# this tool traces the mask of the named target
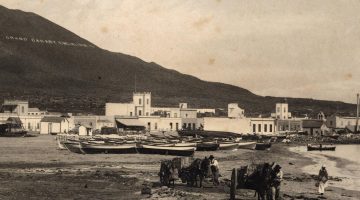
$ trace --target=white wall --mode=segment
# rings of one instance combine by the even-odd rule
[[[135,116],[135,107],[133,103],[106,103],[105,108],[105,115],[108,116],[120,115],[125,116]]]
[[[222,131],[238,133],[250,133],[250,119],[244,118],[233,118],[235,119],[229,118],[222,118],[210,117],[206,117],[202,120],[204,120],[203,125],[204,123],[204,130],[215,131]]]
[[[149,122],[150,124],[150,131],[175,131],[176,129],[176,124],[178,124],[178,130],[182,129],[181,128],[181,118],[164,118],[157,116],[148,116],[150,117],[142,116],[144,117],[139,117],[139,121],[143,122],[145,124],[145,128],[148,130],[149,129],[148,124]],[[170,123],[172,123],[172,127],[171,129]]]

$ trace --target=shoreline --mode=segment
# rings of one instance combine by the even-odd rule
[[[40,137],[5,140],[0,139],[0,151],[4,153],[0,154],[0,184],[4,186],[0,192],[0,199],[28,199],[24,197],[33,197],[39,199],[49,198],[56,199],[141,199],[156,199],[160,198],[175,199],[229,199],[228,182],[231,176],[232,168],[254,163],[275,162],[282,166],[284,174],[284,181],[281,189],[283,199],[291,199],[318,198],[317,189],[314,185],[316,176],[302,172],[301,167],[316,164],[312,159],[291,151],[288,147],[297,146],[278,143],[274,144],[270,151],[243,150],[231,151],[195,152],[195,158],[203,158],[212,154],[218,159],[220,167],[220,186],[216,187],[209,181],[204,181],[204,188],[194,188],[188,187],[180,181],[176,182],[175,189],[166,189],[167,192],[159,192],[149,195],[140,195],[143,184],[151,184],[153,192],[160,190],[158,174],[161,161],[174,158],[174,156],[134,154],[106,154],[84,155],[56,149],[56,143],[51,136],[40,136]],[[346,190],[336,187],[330,186],[326,192],[325,197],[330,200],[341,199],[356,200],[360,195],[359,191]],[[247,199],[254,199],[254,191],[248,190],[238,190],[236,198]],[[68,191],[65,195],[63,191]],[[10,196],[14,194],[19,196]]]

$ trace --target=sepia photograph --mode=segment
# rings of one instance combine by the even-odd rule
[[[360,0],[87,0],[0,0],[0,200],[120,200],[311,200],[360,200],[360,134],[359,113],[360,95]]]

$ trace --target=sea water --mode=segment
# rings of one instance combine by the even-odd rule
[[[326,166],[329,176],[334,176],[338,177],[342,179],[340,182],[336,181],[329,181],[329,184],[335,187],[338,187],[350,190],[355,190],[360,191],[360,145],[336,145],[336,151],[307,151],[307,147],[303,146],[291,147],[290,150],[294,152],[299,153],[303,155],[312,159],[317,164],[305,166],[302,170],[306,173],[313,174],[317,175],[320,169],[323,164]]]

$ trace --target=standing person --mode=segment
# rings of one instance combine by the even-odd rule
[[[320,195],[323,195],[328,184],[328,173],[326,169],[325,165],[322,165],[321,169],[320,169],[318,178],[319,184],[318,182],[319,187],[318,185],[318,190]]]
[[[210,167],[212,172],[213,178],[213,184],[215,185],[219,185],[219,166],[218,162],[214,157],[213,155],[210,155],[209,160],[210,158]]]
[[[283,173],[280,165],[275,165],[275,166],[272,172],[272,181],[271,186],[272,200],[279,200],[280,198],[280,188],[283,177]]]

